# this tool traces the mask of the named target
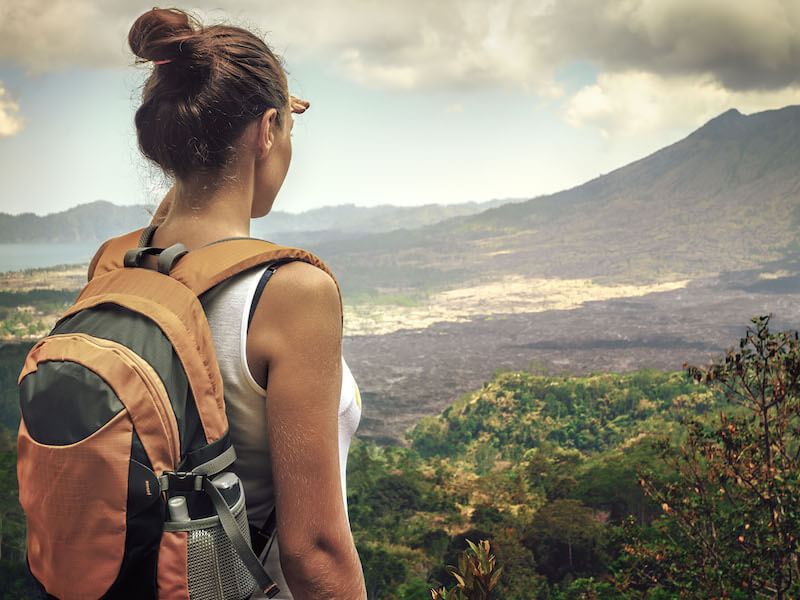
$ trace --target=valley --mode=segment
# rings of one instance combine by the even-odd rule
[[[360,387],[365,406],[358,436],[383,444],[403,444],[404,432],[424,416],[438,413],[467,392],[479,388],[497,369],[528,370],[554,375],[566,372],[578,375],[596,372],[625,372],[649,367],[661,370],[681,370],[683,364],[707,365],[738,340],[752,316],[772,313],[774,329],[800,329],[800,278],[797,274],[765,279],[761,270],[727,273],[719,277],[698,280],[670,291],[657,291],[634,297],[589,301],[578,308],[477,316],[463,322],[440,322],[423,329],[406,329],[382,335],[353,335],[344,339],[344,354]],[[771,265],[771,272],[793,268],[793,264]]]
[[[791,106],[750,115],[728,110],[678,142],[580,186],[551,195],[503,204],[499,201],[451,207],[329,207],[295,216],[277,213],[255,227],[261,233],[272,217],[276,242],[304,247],[324,258],[340,282],[345,304],[344,353],[358,381],[366,403],[359,436],[384,444],[403,443],[404,432],[424,415],[436,414],[464,393],[481,385],[498,369],[529,369],[558,373],[621,372],[647,367],[678,371],[684,362],[705,364],[736,341],[753,315],[773,313],[775,328],[800,327],[800,244],[796,233],[800,222],[800,106]],[[28,227],[44,231],[62,221],[76,224],[69,232],[141,226],[147,217],[144,208],[95,203],[46,217],[5,216],[1,230],[21,235]],[[83,282],[83,269],[4,274],[0,286],[9,313],[14,300],[36,289],[77,291]],[[49,301],[6,316],[6,339],[35,339],[39,322],[50,325],[62,307]]]

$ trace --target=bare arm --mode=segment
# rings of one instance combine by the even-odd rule
[[[342,498],[338,445],[338,411],[341,383],[341,319],[338,293],[334,282],[323,271],[304,263],[291,263],[278,269],[266,289],[257,309],[247,343],[250,366],[268,368],[267,401],[268,434],[276,496],[276,509],[281,565],[292,594],[297,599],[366,599],[362,570],[352,539]]]

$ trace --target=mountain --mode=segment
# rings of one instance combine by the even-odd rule
[[[649,156],[570,190],[498,207],[473,215],[455,218],[422,228],[374,235],[343,242],[321,242],[312,248],[327,259],[345,289],[359,293],[412,294],[499,279],[505,275],[557,278],[591,278],[602,281],[638,283],[687,278],[757,267],[765,262],[791,257],[800,249],[797,233],[800,217],[800,106],[793,106],[746,116],[733,109],[715,118],[684,139]]]
[[[436,223],[449,218],[473,214],[515,200],[503,199],[479,203],[473,202],[449,205],[432,204],[406,207],[383,205],[372,207],[361,207],[350,204],[319,208],[296,214],[274,210],[269,216],[255,221],[253,227],[253,236],[270,239],[292,240],[293,244],[301,245],[298,240],[316,241],[338,239],[404,228],[414,228]],[[43,216],[27,213],[16,215],[0,213],[0,243],[101,242],[108,238],[147,225],[156,206],[118,206],[106,201],[97,201],[77,206],[62,212]]]
[[[143,206],[118,206],[106,201],[96,201],[77,206],[62,212],[41,216],[30,213],[15,215],[0,212],[0,243],[100,242],[110,237],[142,226],[150,220],[150,212]]]
[[[792,257],[800,250],[800,168],[800,107],[794,106],[745,116],[733,109],[716,117],[684,139],[642,159],[571,189],[525,201],[443,206],[362,208],[350,205],[318,209],[297,215],[276,212],[254,226],[254,233],[283,244],[304,246],[322,256],[331,265],[347,295],[422,297],[429,292],[498,280],[508,275],[544,278],[590,278],[603,283],[644,283],[691,278],[746,269]],[[97,202],[45,217],[0,215],[0,242],[41,241],[94,241],[142,225],[149,217],[144,207],[117,207],[105,202]]]
[[[253,235],[268,239],[279,236],[301,232],[314,234],[314,239],[340,239],[372,233],[381,233],[399,229],[412,229],[440,222],[450,218],[478,213],[491,208],[516,201],[512,199],[502,199],[478,203],[471,202],[448,205],[430,204],[408,207],[388,205],[382,205],[371,207],[362,207],[349,204],[319,208],[296,214],[278,211],[271,212],[268,216],[254,222]]]

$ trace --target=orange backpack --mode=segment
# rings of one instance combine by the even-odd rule
[[[225,240],[188,252],[180,243],[164,250],[148,247],[153,227],[105,242],[91,263],[88,283],[48,336],[31,349],[19,378],[21,421],[18,440],[18,471],[20,498],[28,523],[27,563],[43,594],[63,600],[109,598],[220,600],[248,598],[257,587],[270,598],[279,592],[251,549],[242,487],[233,473],[224,473],[236,457],[228,432],[222,381],[206,317],[198,296],[234,275],[259,266],[301,259],[328,272],[323,262],[308,252],[249,238]],[[140,267],[146,255],[158,255],[158,270]]]

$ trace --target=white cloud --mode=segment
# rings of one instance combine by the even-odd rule
[[[577,59],[590,60],[609,72],[640,71],[664,75],[709,75],[729,89],[780,89],[800,82],[800,3],[796,0],[589,0],[419,0],[306,0],[298,3],[281,0],[229,0],[222,11],[216,0],[196,0],[185,8],[200,15],[206,23],[226,21],[267,32],[268,39],[291,61],[300,58],[323,59],[352,80],[370,86],[398,89],[515,86],[552,98],[562,93],[553,74],[558,67]],[[3,0],[0,4],[0,60],[10,60],[36,72],[73,66],[118,66],[133,62],[126,45],[127,30],[138,15],[152,7],[152,0]]]
[[[800,103],[800,86],[771,91],[731,91],[709,76],[677,76],[663,77],[645,72],[601,73],[597,83],[583,88],[565,103],[564,117],[567,122],[576,127],[590,126],[598,128],[603,135],[633,136],[654,133],[672,128],[692,129],[730,108],[736,108],[746,113]]]
[[[224,12],[216,8],[216,0],[198,0],[185,8],[200,15],[206,23],[225,21],[266,32],[268,40],[291,61],[300,58],[322,58],[348,78],[369,86],[396,89],[441,88],[470,88],[503,85],[520,86],[552,97],[560,93],[546,56],[526,24],[540,17],[549,0],[497,0],[489,5],[482,0],[394,0],[378,2],[363,0],[309,0],[302,2],[243,0],[228,3]],[[119,66],[133,62],[126,45],[127,30],[138,15],[151,7],[152,3],[107,0],[101,4],[95,0],[16,0],[0,4],[0,60],[6,59],[38,73],[73,66]]]
[[[577,59],[593,63],[601,71],[597,81],[565,101],[564,117],[574,126],[595,126],[609,134],[635,135],[642,132],[692,127],[732,106],[748,112],[798,102],[800,79],[800,0],[787,0],[477,0],[305,0],[299,3],[282,0],[230,0],[222,11],[215,0],[196,0],[186,7],[208,24],[223,21],[260,31],[289,64],[306,58],[323,62],[343,76],[362,85],[393,90],[461,90],[491,87],[512,87],[525,90],[545,101],[562,98],[564,93],[554,73]],[[128,29],[137,16],[152,6],[152,2],[115,0],[0,0],[0,61],[10,61],[37,73],[74,66],[122,66],[133,62],[126,43]]]
[[[23,127],[23,120],[19,113],[19,105],[10,98],[1,81],[0,84],[0,138],[7,137],[15,135],[21,131]]]

